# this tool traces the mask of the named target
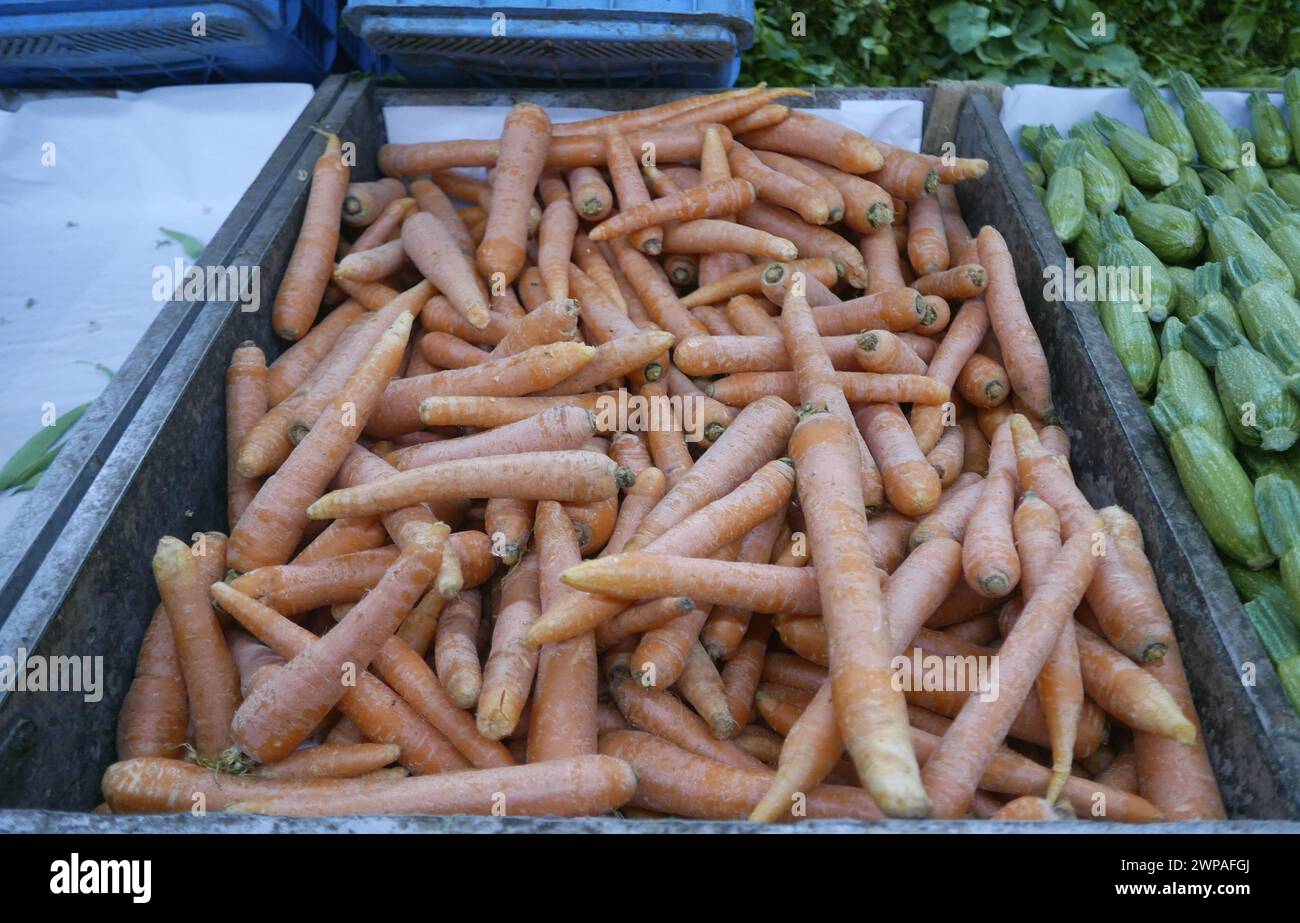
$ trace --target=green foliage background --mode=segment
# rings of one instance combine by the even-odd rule
[[[1271,86],[1300,61],[1300,4],[1295,0],[1008,0],[963,0],[938,6],[910,0],[756,0],[756,46],[743,57],[742,82],[829,86],[919,86],[933,79],[981,79],[1001,82],[1091,86],[1124,85],[1140,67],[1160,81],[1173,70],[1187,70],[1204,86]],[[792,36],[795,13],[804,13],[805,36]],[[1095,34],[1096,13],[1104,14],[1104,34]]]

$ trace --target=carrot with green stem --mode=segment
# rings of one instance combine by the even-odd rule
[[[528,735],[528,762],[537,762],[595,752],[597,747],[596,713],[598,668],[594,636],[587,632],[570,639],[543,646],[538,655],[536,688]],[[560,573],[582,559],[572,525],[559,503],[545,501],[538,504],[536,527],[540,601],[544,612],[571,592],[559,580]]]
[[[400,365],[413,317],[404,311],[379,339],[330,406],[322,412],[311,429],[276,472],[263,485],[231,532],[229,555],[229,565],[240,572],[268,564],[281,564],[288,560],[307,526],[306,505],[320,496],[359,435],[388,382]]]
[[[373,437],[386,438],[421,429],[420,405],[427,398],[453,395],[491,397],[520,396],[547,389],[568,377],[590,361],[595,353],[595,348],[579,343],[561,342],[532,347],[514,355],[500,357],[468,368],[443,371],[424,376],[393,381],[385,391],[368,425],[367,433]]]
[[[1017,490],[1016,459],[1010,428],[1003,424],[993,438],[988,472],[983,490],[971,514],[963,539],[963,570],[967,583],[978,592],[993,597],[1006,597],[1020,581],[1021,569],[1012,532],[1012,520]]]
[[[256,479],[246,478],[239,473],[236,463],[239,445],[268,409],[268,373],[265,357],[260,349],[249,340],[234,351],[226,375],[225,395],[226,399],[227,497],[227,521],[232,528],[258,491],[260,484]]]
[[[304,336],[295,342],[267,367],[267,407],[274,407],[295,391],[330,351],[350,325],[365,313],[363,306],[353,299],[349,299],[332,311]]]
[[[609,215],[613,208],[613,195],[599,171],[593,167],[585,166],[573,169],[568,176],[571,200],[578,213],[584,218],[590,221],[600,221]]]
[[[277,291],[272,314],[272,322],[276,333],[286,340],[297,340],[307,333],[314,321],[333,268],[333,258],[339,240],[340,218],[348,184],[349,170],[341,155],[341,141],[336,134],[321,132],[326,139],[326,148],[314,165],[302,226]]]
[[[818,579],[823,615],[830,638],[830,669],[838,724],[859,775],[877,803],[891,816],[925,816],[928,806],[907,732],[905,705],[901,693],[892,688],[889,676],[889,629],[881,604],[880,575],[870,557],[865,510],[851,426],[833,415],[812,414],[796,427],[789,444],[799,474],[799,498],[804,511],[810,551],[819,564]]]
[[[524,267],[529,211],[534,207],[533,192],[547,159],[551,138],[551,124],[545,110],[532,103],[520,103],[513,107],[505,120],[492,180],[492,195],[484,238],[476,252],[477,269],[488,279],[499,273],[505,285],[511,283]]]
[[[1014,264],[1004,239],[993,227],[983,227],[978,236],[979,261],[987,273],[988,282],[984,297],[991,326],[1003,351],[1003,361],[1013,389],[1038,418],[1049,423],[1056,419],[1052,401],[1050,373],[1040,341],[1027,315],[1016,278]]]
[[[474,590],[464,590],[446,604],[439,619],[434,640],[434,664],[439,681],[452,702],[459,708],[472,709],[478,700],[481,683],[481,672],[476,644],[481,614],[480,594]]]
[[[1068,539],[1051,565],[1051,574],[1029,599],[1015,628],[999,650],[999,688],[996,700],[971,695],[925,765],[923,776],[937,817],[961,817],[997,748],[1032,689],[1032,684],[1051,653],[1062,626],[1081,601],[1097,567],[1090,536],[1082,532]]]

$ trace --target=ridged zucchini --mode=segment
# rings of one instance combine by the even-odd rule
[[[1160,338],[1162,356],[1157,377],[1157,394],[1177,397],[1180,405],[1186,412],[1189,422],[1202,428],[1217,442],[1230,451],[1235,448],[1235,439],[1221,408],[1211,377],[1204,366],[1182,346],[1181,338],[1186,326],[1177,318],[1171,317],[1164,324]]]
[[[1117,188],[1121,189],[1130,184],[1130,179],[1122,164],[1108,145],[1104,137],[1091,122],[1078,122],[1068,130],[1069,137],[1084,141],[1090,151],[1109,171]]]
[[[1282,85],[1284,100],[1291,129],[1292,147],[1293,151],[1300,159],[1300,67],[1291,70],[1283,80]]]
[[[1208,196],[1196,206],[1195,213],[1206,229],[1208,248],[1214,259],[1225,262],[1228,257],[1242,255],[1251,256],[1258,260],[1268,275],[1291,294],[1295,293],[1296,282],[1286,264],[1246,222],[1230,214],[1219,196]]]
[[[1296,216],[1278,196],[1271,191],[1255,192],[1246,199],[1246,212],[1249,221],[1269,247],[1288,268],[1295,283],[1295,290],[1300,291],[1300,224],[1296,224]]]
[[[1176,157],[1168,148],[1114,119],[1096,112],[1093,116],[1093,122],[1108,141],[1110,147],[1133,182],[1145,188],[1160,189],[1171,185],[1179,179],[1179,163]]]
[[[1252,343],[1273,360],[1288,379],[1300,380],[1300,345],[1295,340],[1300,331],[1300,304],[1266,274],[1257,260],[1249,256],[1233,256],[1226,261],[1224,272],[1236,297],[1238,314]]]
[[[1022,165],[1031,183],[1037,186],[1043,186],[1046,181],[1045,173],[1040,163],[1036,161],[1025,161]]]
[[[1200,253],[1205,244],[1205,235],[1199,220],[1190,212],[1177,207],[1148,201],[1136,187],[1130,185],[1122,193],[1122,202],[1128,223],[1136,239],[1145,244],[1164,262],[1177,263],[1188,262]]]
[[[1291,209],[1300,209],[1300,175],[1276,170],[1268,171],[1271,188]]]
[[[1065,143],[1056,157],[1054,169],[1049,178],[1044,201],[1049,218],[1058,237],[1064,244],[1073,241],[1078,235],[1085,209],[1084,181],[1081,169],[1086,149],[1081,141],[1072,140]]]
[[[1151,322],[1162,322],[1176,307],[1176,293],[1166,267],[1151,249],[1135,238],[1126,219],[1116,214],[1109,214],[1101,217],[1102,236],[1108,245],[1099,261],[1099,268],[1128,271],[1130,285],[1138,288],[1137,295],[1144,298],[1146,311]],[[1149,285],[1149,292],[1141,289]]]
[[[1279,569],[1275,567],[1253,570],[1226,559],[1223,563],[1236,592],[1243,602],[1251,602],[1257,599],[1264,598],[1296,626],[1300,626],[1300,613],[1291,605],[1281,581]]]
[[[1242,187],[1233,182],[1230,176],[1211,167],[1198,166],[1197,171],[1203,187],[1209,195],[1217,196],[1231,215],[1244,218],[1246,192]]]
[[[1048,124],[1036,126],[1023,126],[1021,130],[1021,144],[1038,160],[1048,178],[1054,171],[1056,157],[1065,142],[1059,131],[1055,126]]]
[[[1216,261],[1197,266],[1193,273],[1194,299],[1192,303],[1180,303],[1177,316],[1185,323],[1189,323],[1198,315],[1208,313],[1218,315],[1235,331],[1244,333],[1244,327],[1232,302],[1222,290],[1222,265]]]
[[[1181,164],[1189,164],[1195,159],[1196,150],[1192,136],[1182,117],[1174,106],[1163,97],[1153,83],[1144,75],[1139,74],[1129,88],[1137,105],[1142,111],[1146,128],[1150,137],[1170,150]]]
[[[1272,452],[1261,449],[1242,446],[1238,448],[1238,457],[1253,480],[1268,475],[1276,475],[1295,484],[1300,490],[1300,442],[1283,452]]]
[[[1180,318],[1188,308],[1194,309],[1195,302],[1194,287],[1194,272],[1190,267],[1172,265],[1167,267],[1177,296],[1175,300],[1175,312]]]
[[[1250,118],[1251,133],[1256,149],[1258,162],[1265,167],[1281,167],[1289,161],[1292,150],[1291,139],[1281,112],[1270,102],[1267,92],[1255,91],[1248,94],[1247,101]]]
[[[1244,608],[1250,622],[1275,667],[1300,662],[1300,630],[1287,618],[1286,611],[1281,609],[1265,596],[1246,604]],[[1300,689],[1293,688],[1290,675],[1282,681],[1283,687],[1294,708],[1300,710]],[[1279,670],[1279,680],[1283,676]]]
[[[1103,239],[1100,222],[1096,214],[1085,209],[1080,226],[1080,231],[1073,244],[1073,251],[1078,265],[1097,266],[1105,243]]]
[[[1124,297],[1124,292],[1112,290],[1112,286],[1099,274],[1096,304],[1101,322],[1133,387],[1139,395],[1147,395],[1155,382],[1160,362],[1159,348],[1149,320],[1141,301],[1133,297]],[[1130,251],[1120,242],[1109,242],[1103,250],[1099,265],[1103,267],[1129,267]]]
[[[1240,163],[1240,148],[1232,128],[1218,111],[1204,100],[1199,86],[1191,76],[1184,72],[1174,72],[1170,82],[1171,88],[1184,112],[1184,118],[1192,137],[1201,162],[1220,170],[1229,171],[1237,168]]]
[[[1237,440],[1245,445],[1280,451],[1290,448],[1300,434],[1300,405],[1288,391],[1279,369],[1218,315],[1203,313],[1190,322],[1181,340],[1185,348],[1206,366],[1214,369],[1215,386],[1226,418]]]
[[[1265,540],[1255,508],[1251,482],[1233,454],[1201,427],[1193,423],[1176,395],[1160,393],[1151,410],[1151,415],[1168,448],[1185,493],[1214,544],[1222,553],[1250,568],[1259,569],[1270,565],[1275,559]]]
[[[1276,475],[1265,475],[1256,481],[1254,489],[1255,503],[1266,541],[1273,553],[1277,556],[1282,585],[1293,608],[1300,608],[1300,490],[1291,482]]]
[[[1264,169],[1258,161],[1257,151],[1248,157],[1246,152],[1254,150],[1254,142],[1249,132],[1244,129],[1236,129],[1235,134],[1242,152],[1240,166],[1230,174],[1231,181],[1248,195],[1261,189],[1268,190],[1268,181]]]

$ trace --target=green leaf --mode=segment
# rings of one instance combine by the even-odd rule
[[[48,466],[48,460],[42,465],[43,458],[89,407],[89,402],[74,408],[61,416],[50,426],[43,427],[34,435],[25,442],[0,470],[0,491],[22,483],[34,473]]]
[[[92,366],[98,370],[111,380],[115,375],[114,371],[101,363],[97,362],[93,362],[86,360],[76,360],[77,364],[83,364]]]
[[[205,245],[192,236],[181,232],[159,227],[160,232],[179,243],[188,257],[192,259],[198,259],[202,252]]]
[[[62,444],[55,446],[42,455],[40,459],[26,472],[26,476],[13,488],[12,493],[16,494],[29,491],[35,488],[48,468],[63,448]]]
[[[1089,69],[1103,71],[1111,75],[1120,83],[1128,83],[1137,73],[1140,68],[1140,62],[1135,52],[1126,45],[1118,44],[1105,46],[1086,57],[1085,64]]]
[[[950,45],[955,52],[962,54],[972,51],[988,36],[989,10],[963,1],[949,5],[945,34]]]

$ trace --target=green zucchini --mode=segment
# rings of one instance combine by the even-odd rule
[[[1300,209],[1300,175],[1274,170],[1268,172],[1272,190],[1292,209]]]
[[[1249,256],[1233,256],[1226,261],[1225,274],[1236,297],[1238,313],[1249,339],[1279,367],[1293,392],[1300,383],[1300,344],[1296,339],[1300,332],[1300,304],[1267,275],[1257,260]]]
[[[1072,140],[1065,143],[1057,155],[1054,170],[1050,176],[1046,190],[1045,207],[1058,238],[1065,243],[1073,241],[1078,235],[1085,208],[1084,181],[1081,167],[1086,149],[1081,141]]]
[[[1300,490],[1300,441],[1284,452],[1272,452],[1261,449],[1242,446],[1238,446],[1238,456],[1250,476],[1255,479],[1271,474],[1292,482]]]
[[[1133,182],[1146,188],[1165,188],[1179,179],[1179,163],[1175,155],[1167,148],[1150,138],[1114,119],[1096,112],[1093,116],[1093,122],[1106,138],[1112,150]]]
[[[1198,166],[1197,171],[1203,187],[1207,190],[1207,194],[1218,197],[1230,214],[1240,217],[1244,217],[1246,192],[1242,187],[1233,182],[1231,177],[1211,167]]]
[[[1159,348],[1142,300],[1133,296],[1123,280],[1118,285],[1104,281],[1104,276],[1098,275],[1096,305],[1103,328],[1113,345],[1130,382],[1139,395],[1145,395],[1153,388],[1160,363]],[[1123,242],[1113,241],[1105,245],[1099,264],[1103,267],[1117,268],[1130,266],[1130,252]]]
[[[1262,598],[1266,599],[1271,606],[1275,606],[1293,625],[1300,626],[1300,613],[1291,605],[1281,581],[1279,570],[1275,567],[1258,570],[1252,570],[1227,559],[1224,564],[1234,588],[1243,602],[1250,602]]]
[[[1195,183],[1183,179],[1150,197],[1150,201],[1173,206],[1191,212],[1206,194],[1198,175]],[[1195,171],[1191,172],[1196,175]]]
[[[1281,167],[1289,161],[1292,150],[1291,140],[1281,113],[1270,101],[1267,92],[1255,91],[1248,94],[1247,101],[1250,118],[1251,134],[1255,145],[1258,162],[1265,167]]]
[[[1284,100],[1291,129],[1292,147],[1294,153],[1300,159],[1300,68],[1295,68],[1290,71],[1284,79],[1282,85]]]
[[[1046,179],[1045,173],[1040,163],[1036,161],[1025,161],[1022,165],[1031,183],[1037,186],[1044,186]]]
[[[1079,264],[1096,267],[1100,259],[1101,252],[1105,243],[1102,236],[1100,222],[1096,214],[1085,208],[1080,225],[1080,231],[1073,243],[1073,251]]]
[[[1130,179],[1122,164],[1111,149],[1103,135],[1097,129],[1095,125],[1085,121],[1077,123],[1069,129],[1068,136],[1083,141],[1095,158],[1101,162],[1112,176],[1115,187],[1121,189],[1130,184]]]
[[[1219,403],[1212,379],[1204,366],[1182,346],[1181,338],[1186,326],[1177,317],[1171,317],[1164,323],[1160,338],[1162,356],[1157,376],[1157,394],[1177,396],[1181,406],[1186,410],[1191,423],[1200,427],[1230,452],[1235,446],[1235,440]]]
[[[1240,147],[1231,127],[1220,113],[1204,100],[1199,86],[1191,76],[1184,72],[1174,72],[1169,85],[1184,111],[1184,118],[1192,137],[1201,162],[1220,170],[1227,171],[1236,169],[1240,163]]]
[[[1035,185],[1031,187],[1039,201],[1045,205],[1046,201],[1046,191],[1045,187]]]
[[[1287,267],[1295,284],[1295,290],[1300,290],[1300,226],[1296,222],[1296,216],[1276,194],[1270,191],[1255,192],[1246,199],[1246,211],[1249,221],[1269,247]]]
[[[1298,715],[1300,715],[1300,657],[1292,657],[1275,664],[1275,668],[1284,693]]]
[[[1055,168],[1055,159],[1065,142],[1059,131],[1055,126],[1049,124],[1036,126],[1023,126],[1021,132],[1021,143],[1038,161],[1049,178]]]
[[[1235,132],[1241,149],[1240,166],[1230,174],[1231,181],[1248,195],[1256,191],[1268,189],[1268,181],[1263,167],[1259,164],[1257,154],[1254,150],[1254,143],[1248,131],[1238,128]]]
[[[1285,609],[1281,609],[1273,603],[1269,597],[1261,597],[1246,604],[1245,609],[1249,619],[1271,660],[1275,663],[1300,655],[1300,632],[1290,620]]]
[[[1248,340],[1218,315],[1203,313],[1189,323],[1181,341],[1186,349],[1205,365],[1214,369],[1215,386],[1226,418],[1237,440],[1245,445],[1280,451],[1290,448],[1300,434],[1300,405],[1287,389],[1281,373],[1271,360],[1255,350]]]
[[[1267,566],[1275,560],[1265,540],[1255,508],[1251,482],[1231,451],[1194,422],[1178,396],[1160,393],[1151,410],[1154,423],[1165,440],[1184,491],[1215,546],[1228,557],[1255,570]]]
[[[1300,491],[1295,484],[1279,476],[1270,474],[1259,478],[1255,483],[1254,492],[1255,503],[1266,541],[1273,553],[1277,555],[1282,585],[1293,607],[1300,607]]]
[[[1175,312],[1180,318],[1187,309],[1194,309],[1196,299],[1194,293],[1194,272],[1190,267],[1172,265],[1167,267],[1177,296],[1175,300]]]
[[[1176,306],[1176,293],[1166,267],[1151,249],[1135,238],[1126,219],[1116,214],[1107,214],[1100,218],[1103,236],[1108,245],[1099,262],[1099,267],[1114,271],[1123,270],[1127,272],[1130,288],[1134,288],[1152,322],[1162,322]]]
[[[1286,264],[1246,222],[1230,214],[1219,196],[1208,196],[1196,206],[1195,213],[1206,229],[1208,248],[1214,259],[1224,262],[1229,256],[1240,255],[1252,256],[1260,262],[1267,274],[1290,294],[1294,294],[1296,282]]]
[[[1174,263],[1188,262],[1200,253],[1205,243],[1204,231],[1198,219],[1191,213],[1175,206],[1149,202],[1136,187],[1130,185],[1122,193],[1122,203],[1131,229],[1136,239],[1147,245],[1162,261]]]
[[[1148,77],[1140,73],[1129,87],[1136,103],[1142,111],[1147,131],[1151,138],[1169,149],[1181,164],[1189,164],[1195,159],[1196,153],[1193,138],[1182,117],[1174,106],[1164,98]]]
[[[1191,304],[1180,303],[1178,316],[1185,323],[1189,323],[1197,316],[1204,313],[1219,315],[1235,331],[1244,333],[1244,327],[1232,302],[1222,290],[1222,263],[1210,262],[1197,267],[1193,272],[1194,300]]]

